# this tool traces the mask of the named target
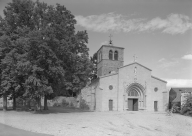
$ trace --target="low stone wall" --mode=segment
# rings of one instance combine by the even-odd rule
[[[11,100],[7,100],[7,107],[12,107],[13,105],[13,101]],[[3,107],[3,98],[0,98],[0,107]]]
[[[78,99],[73,97],[68,97],[58,96],[60,97],[56,97],[52,100],[48,100],[48,106],[52,106],[50,107],[55,106],[59,106],[74,107],[78,107],[78,103],[79,103]]]

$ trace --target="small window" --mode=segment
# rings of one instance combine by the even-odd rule
[[[109,52],[109,59],[112,60],[113,58],[113,51],[111,49]]]
[[[118,60],[118,51],[115,51],[114,54],[114,60]]]
[[[113,88],[112,84],[111,86],[110,84],[109,89],[112,90]]]
[[[157,92],[158,90],[157,86],[156,88],[155,86],[154,91]]]

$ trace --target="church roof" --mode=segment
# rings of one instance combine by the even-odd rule
[[[188,87],[184,88],[180,87],[182,88],[170,88],[177,92],[185,93],[186,92],[192,92],[192,88]]]
[[[167,83],[167,81],[161,79],[153,76],[151,76],[151,77],[161,81]]]
[[[97,78],[92,81],[91,82],[88,86],[90,86],[98,82],[99,82],[99,77]]]
[[[111,76],[118,74],[117,72],[115,73],[113,73],[105,75],[98,77],[101,78]]]
[[[138,64],[139,65],[150,71],[152,71],[152,70],[137,62],[132,62],[134,63],[131,63],[127,65],[121,67],[118,69],[128,66],[135,64]]]
[[[169,93],[169,97],[171,97],[168,99],[172,98],[171,102],[181,102],[181,93],[188,92],[192,92],[192,88],[171,88]]]

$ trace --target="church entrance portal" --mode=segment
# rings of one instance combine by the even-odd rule
[[[131,111],[138,111],[138,99],[128,99],[128,110]]]
[[[144,108],[145,99],[144,98],[144,90],[145,90],[143,86],[141,84],[135,83],[130,84],[127,88],[127,97],[125,94],[125,100],[127,100],[127,110],[132,111],[137,111]]]

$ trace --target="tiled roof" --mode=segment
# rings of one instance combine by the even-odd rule
[[[173,94],[174,91],[176,94],[176,98],[171,102],[180,102],[181,100],[181,93],[188,92],[192,92],[192,88],[171,88],[169,94],[171,98]]]

